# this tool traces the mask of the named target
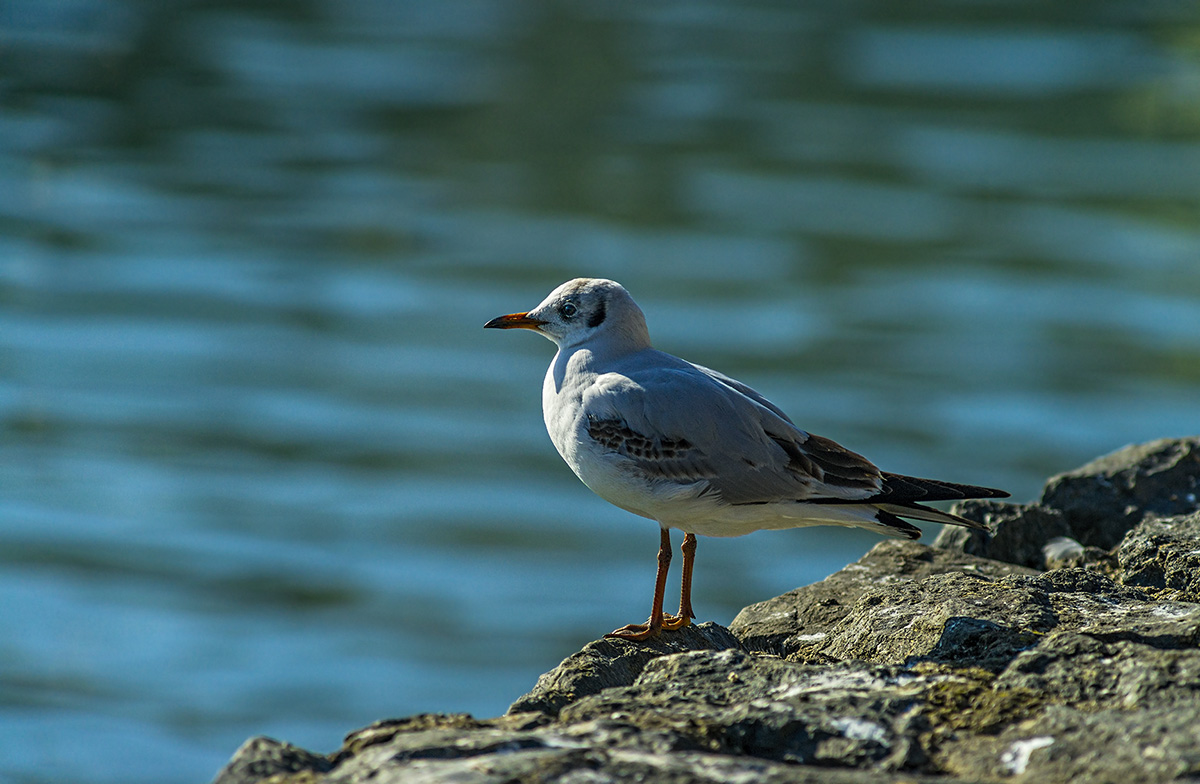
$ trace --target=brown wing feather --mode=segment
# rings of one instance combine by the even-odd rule
[[[768,433],[769,437],[785,451],[789,459],[789,469],[831,485],[852,488],[874,488],[879,486],[880,474],[877,468],[865,458],[846,449],[830,439],[811,434],[800,444],[789,438]],[[861,503],[863,499],[855,499],[855,503]]]

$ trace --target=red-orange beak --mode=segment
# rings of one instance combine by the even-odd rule
[[[546,322],[542,320],[528,317],[527,313],[521,312],[500,316],[491,320],[484,325],[484,328],[506,329],[519,328],[535,330]]]

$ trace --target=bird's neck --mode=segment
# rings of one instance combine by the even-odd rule
[[[550,368],[550,373],[556,393],[561,394],[568,374],[575,380],[592,379],[596,374],[597,356],[591,349],[583,345],[561,347],[555,356]]]

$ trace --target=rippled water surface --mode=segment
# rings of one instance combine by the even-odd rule
[[[867,454],[885,469],[1002,486],[1028,501],[1046,476],[1131,442],[1200,431],[1200,16],[1192,3],[741,3],[343,2],[192,4],[99,0],[9,0],[0,7],[0,616],[0,778],[21,782],[192,782],[208,780],[244,738],[263,733],[329,752],[346,732],[376,719],[428,710],[497,715],[544,671],[602,632],[645,617],[654,573],[655,527],[591,496],[556,456],[541,424],[539,384],[553,346],[529,334],[483,332],[487,318],[533,306],[558,282],[585,273],[620,279],[644,307],[657,345],[750,382],[808,428]],[[728,623],[742,606],[819,579],[862,554],[876,540],[867,533],[815,528],[700,542],[695,601],[700,618]]]

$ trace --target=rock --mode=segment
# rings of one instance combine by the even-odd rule
[[[333,766],[328,758],[270,738],[260,736],[249,739],[237,750],[231,760],[218,774],[212,784],[251,784],[273,777],[299,779],[291,774],[311,774],[315,776],[328,772]]]
[[[672,739],[668,746],[806,764],[899,769],[919,764],[924,755],[896,725],[903,723],[914,692],[901,668],[803,665],[730,650],[693,652],[654,660],[633,686],[614,689],[582,700],[563,711],[563,721],[618,720],[646,731],[666,734]]]
[[[1132,639],[1167,647],[1187,645],[1200,638],[1200,605],[1152,600],[1147,594],[1118,584],[1100,574],[1076,568],[1031,577],[1018,575],[995,579],[978,574],[948,573],[896,584],[862,594],[850,613],[797,658],[842,661],[856,659],[878,663],[913,664],[922,660],[963,667],[972,666],[998,672],[1016,656],[1052,633],[1081,630],[1100,638]]]
[[[1106,563],[1106,571],[1112,571],[1108,566],[1112,561],[1112,557],[1108,552],[1095,547],[1086,547],[1069,537],[1056,537],[1049,540],[1043,548],[1046,570],[1054,570],[1090,566],[1094,567],[1102,563]]]
[[[1154,590],[1159,596],[1189,602],[1200,602],[1200,513],[1189,516],[1147,520],[1127,535],[1118,549],[1116,557],[1122,583]]]
[[[986,559],[1021,565],[1038,570],[1045,568],[1045,545],[1054,539],[1071,538],[1073,533],[1064,514],[1059,510],[1034,504],[1026,505],[1005,503],[989,500],[971,500],[954,504],[952,512],[969,519],[985,523],[991,527],[991,532],[945,525],[934,542],[934,547],[965,553]]]
[[[532,691],[519,698],[510,706],[508,713],[534,712],[556,715],[562,707],[580,698],[611,688],[630,685],[651,660],[667,654],[706,649],[719,650],[741,647],[741,643],[728,629],[709,622],[662,634],[658,638],[642,643],[605,638],[589,643],[580,651],[564,660],[558,667],[540,676]]]
[[[820,582],[799,588],[775,598],[746,607],[733,620],[729,629],[739,637],[747,650],[784,656],[797,656],[800,652],[818,649],[830,631],[852,611],[855,603],[864,593],[888,585],[902,585],[929,576],[954,572],[994,578],[1012,574],[1035,574],[1034,570],[980,558],[946,549],[925,547],[915,542],[900,540],[886,540],[873,547],[862,559]]]
[[[961,513],[997,524],[993,535],[944,534],[945,549],[889,540],[825,581],[743,609],[729,629],[708,623],[665,634],[648,644],[600,639],[568,658],[498,718],[429,714],[379,722],[348,736],[341,750],[325,757],[261,737],[247,742],[217,777],[217,784],[339,784],[581,782],[830,782],[837,784],[1018,780],[1044,782],[1164,782],[1200,776],[1200,520],[1193,495],[1200,472],[1196,438],[1131,447],[1052,480],[1037,505],[968,502]]]
[[[998,689],[1023,690],[1037,694],[1050,703],[1071,705],[1086,710],[1110,709],[1131,710],[1149,708],[1192,706],[1200,697],[1200,651],[1193,647],[1166,649],[1142,641],[1122,640],[1104,641],[1090,633],[1061,633],[1018,655],[993,682]]]
[[[954,512],[970,519],[988,523],[993,529],[991,533],[969,529],[945,527],[933,544],[938,547],[1039,569],[1047,568],[1044,549],[1053,538],[1071,538],[1086,548],[1111,549],[1146,516],[1160,517],[1190,514],[1200,510],[1200,436],[1128,446],[1074,470],[1049,479],[1038,502],[1026,505],[984,500],[963,501],[952,508]]]
[[[1073,538],[1082,544],[1108,549],[1116,546],[1130,529],[1148,515],[1163,517],[1189,514],[1200,510],[1200,437],[1173,440],[1167,439],[1127,447],[1093,461],[1073,471],[1053,477],[1046,485],[1039,504],[1057,510],[1065,516]]]
[[[1168,782],[1200,775],[1200,737],[1193,729],[1200,724],[1200,705],[1194,702],[1184,711],[1161,709],[1132,713],[1121,710],[1085,711],[1062,705],[1048,706],[1033,719],[1014,724],[995,737],[978,736],[948,743],[943,768],[952,775],[957,771],[969,771],[969,775],[992,779],[1020,776],[1030,782]]]

